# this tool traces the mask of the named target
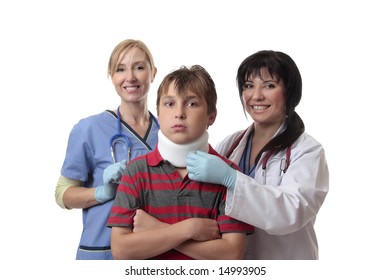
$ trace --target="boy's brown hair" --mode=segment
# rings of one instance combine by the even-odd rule
[[[205,98],[208,108],[208,114],[216,113],[217,94],[216,91],[215,84],[208,72],[200,65],[194,65],[189,68],[185,66],[182,66],[178,69],[170,73],[164,78],[159,87],[157,93],[157,99],[156,103],[157,107],[157,113],[159,113],[159,105],[162,94],[163,96],[168,90],[172,82],[178,92],[182,95],[185,91],[189,90],[198,95]]]

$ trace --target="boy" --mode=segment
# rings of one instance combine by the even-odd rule
[[[130,162],[122,177],[107,225],[112,228],[111,246],[114,259],[242,259],[247,234],[253,233],[253,227],[224,215],[226,192],[225,186],[193,181],[188,177],[185,162],[187,154],[191,151],[199,150],[219,156],[208,143],[208,126],[213,124],[217,113],[216,106],[217,96],[214,83],[205,69],[197,65],[190,68],[182,67],[166,76],[158,89],[157,110],[160,127],[157,149]],[[233,166],[231,162],[223,158],[227,162]]]

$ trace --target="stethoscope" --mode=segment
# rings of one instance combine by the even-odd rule
[[[291,145],[289,145],[286,150],[286,157],[283,157],[280,161],[280,176],[282,176],[287,170],[290,164],[291,154]],[[263,184],[265,184],[266,177],[266,173],[267,163],[270,158],[274,153],[274,150],[270,150],[272,151],[267,152],[262,162],[262,167],[261,165],[262,170]]]
[[[117,112],[117,134],[111,137],[109,144],[110,144],[111,152],[112,159],[114,163],[116,163],[115,150],[115,144],[118,142],[122,142],[126,145],[127,151],[127,162],[128,162],[130,158],[131,146],[131,142],[128,136],[122,133],[121,130],[121,119],[119,106],[118,105]],[[158,122],[156,118],[153,114],[150,114],[153,119],[159,128]]]
[[[292,147],[293,146],[289,145],[286,150],[286,157],[281,159],[280,162],[280,176],[282,176],[287,170],[290,164],[291,156],[291,151]],[[261,164],[262,172],[263,184],[265,184],[266,180],[266,170],[268,161],[271,157],[271,156],[275,154],[275,149],[274,149],[267,152],[264,157]],[[246,129],[235,141],[230,148],[225,156],[229,158],[232,153],[234,150],[238,145],[244,136],[246,132]],[[247,154],[249,150],[247,144],[243,153],[244,157],[244,162],[246,162]],[[255,172],[256,164],[255,164],[249,172],[250,173]]]

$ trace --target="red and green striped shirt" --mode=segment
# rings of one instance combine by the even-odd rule
[[[107,225],[110,227],[117,226],[133,226],[133,219],[136,209],[140,208],[160,220],[166,223],[173,224],[186,219],[195,217],[200,218],[208,218],[217,220],[221,233],[238,232],[250,234],[254,230],[252,226],[239,221],[225,215],[226,187],[219,185],[207,183],[203,183],[191,180],[187,175],[182,179],[175,167],[161,157],[157,147],[154,151],[133,160],[129,163],[124,172],[120,183],[118,187],[116,198],[109,217]],[[189,257],[175,250],[172,250],[154,258],[158,259],[190,259]],[[236,165],[227,159],[222,157],[209,145],[209,153],[218,156],[238,170]]]

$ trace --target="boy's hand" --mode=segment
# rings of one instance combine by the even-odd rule
[[[191,218],[184,221],[182,221],[187,223],[191,230],[192,239],[196,241],[205,241],[222,238],[221,237],[217,221],[212,219],[204,218]]]
[[[168,226],[169,225],[165,223],[152,216],[143,210],[141,209],[137,209],[135,215],[133,219],[133,232],[140,232],[153,229],[162,228],[166,226]]]

